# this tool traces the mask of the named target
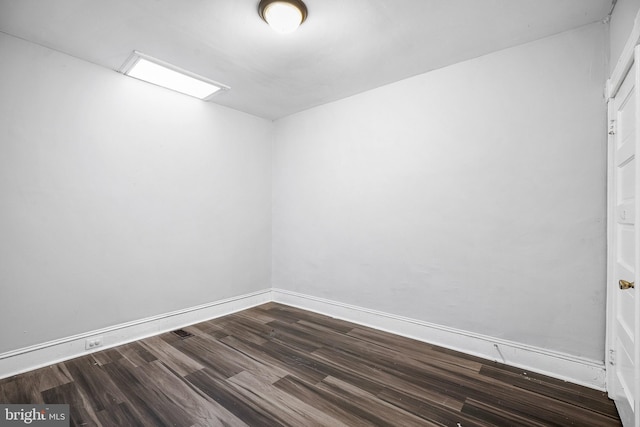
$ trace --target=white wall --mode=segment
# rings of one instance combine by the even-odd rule
[[[271,208],[271,146],[275,125],[265,120],[166,91],[42,47],[0,34],[0,248],[0,353],[43,342],[270,287],[272,259],[273,286],[599,360],[604,352],[605,208],[605,111],[601,93],[605,75],[605,26],[594,25],[428,73],[277,121],[277,142],[273,156],[273,224]]]
[[[270,287],[271,247],[271,145],[274,127],[271,122],[161,89],[48,49],[0,33],[0,278],[0,352],[209,302]]]
[[[610,70],[612,72],[621,54],[633,28],[634,22],[640,8],[640,0],[617,0],[616,4],[612,13],[610,24]]]
[[[606,25],[596,24],[444,68],[276,121],[276,142],[274,150],[273,287],[289,290],[601,361],[604,353],[605,307],[605,106],[602,94],[606,71]]]

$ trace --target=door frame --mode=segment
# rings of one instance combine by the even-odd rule
[[[616,406],[625,425],[640,426],[640,329],[640,287],[623,291],[618,288],[618,279],[625,279],[640,284],[640,263],[637,258],[640,253],[640,232],[637,228],[640,224],[640,173],[638,155],[640,151],[639,89],[640,71],[637,66],[640,61],[640,45],[635,50],[635,58],[618,91],[612,93],[608,103],[608,158],[607,177],[608,181],[607,214],[607,239],[608,243],[607,256],[607,356],[605,356],[607,389],[610,398],[616,401]],[[621,209],[627,209],[628,204],[618,198],[623,184],[619,169],[621,162],[625,163],[631,158],[637,159],[629,167],[633,167],[633,222],[634,226],[633,241],[633,259],[629,268],[634,272],[631,277],[626,267],[619,271],[621,244],[619,230]],[[632,317],[623,322],[631,327],[633,335],[630,348],[626,348],[632,359],[628,363],[632,365],[624,369],[625,350],[617,345],[621,340],[627,342],[630,331],[626,331],[619,318],[622,313],[621,298],[628,299],[631,294],[633,306],[627,306],[625,311],[630,309]],[[633,123],[636,129],[632,140],[625,144],[632,144],[632,153],[620,145],[618,141],[627,122]],[[621,103],[626,104],[632,96],[633,115],[625,119],[625,123],[620,122]]]
[[[610,132],[615,130],[615,110],[613,100],[634,63],[636,61],[636,71],[634,76],[628,76],[635,80],[635,90],[640,90],[640,39],[640,12],[638,12],[633,29],[610,77],[606,82],[605,95],[607,106],[607,249],[607,295],[606,334],[605,353],[606,387],[610,397],[615,397],[611,389],[614,379],[615,371],[612,367],[615,362],[614,346],[616,337],[614,328],[616,312],[614,293],[618,292],[617,279],[614,275],[615,262],[614,255],[616,212],[617,200],[613,186],[616,169],[614,163],[615,137]],[[633,411],[633,414],[626,414],[634,419],[636,424],[640,423],[640,375],[640,343],[636,339],[634,386],[637,390],[634,404],[635,408],[618,408],[624,412]],[[636,205],[635,222],[636,226],[635,249],[636,257],[640,256],[640,200],[640,173],[636,173]],[[640,155],[640,108],[636,110],[636,155]],[[638,302],[636,302],[636,332],[640,333],[638,326],[638,317],[640,313]],[[635,275],[635,282],[640,284],[640,268],[636,268]],[[640,97],[636,100],[640,105]]]

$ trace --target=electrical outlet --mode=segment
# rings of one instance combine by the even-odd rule
[[[90,350],[94,349],[103,345],[103,337],[101,336],[96,336],[98,337],[94,337],[86,339],[85,344],[85,348],[86,350]]]

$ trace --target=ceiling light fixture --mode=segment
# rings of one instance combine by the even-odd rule
[[[137,51],[134,51],[121,68],[120,72],[131,77],[204,100],[208,100],[212,95],[221,90],[229,90],[228,86],[221,84],[180,68]]]
[[[300,0],[261,0],[258,6],[258,10],[261,17],[266,22],[276,31],[284,34],[293,32],[304,22],[307,16],[307,9],[304,3]]]

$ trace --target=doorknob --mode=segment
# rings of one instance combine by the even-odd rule
[[[625,280],[619,280],[619,285],[620,289],[624,290],[632,288],[634,288],[634,282],[629,282]]]

